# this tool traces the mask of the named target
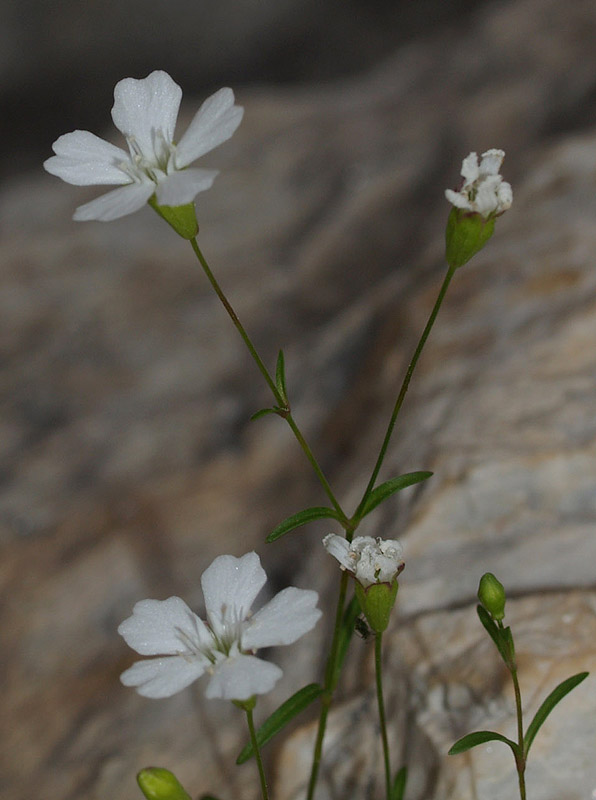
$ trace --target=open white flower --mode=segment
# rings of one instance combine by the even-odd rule
[[[165,71],[154,71],[146,79],[127,78],[118,82],[115,88],[112,116],[115,125],[126,138],[128,153],[87,131],[78,130],[61,136],[53,143],[54,156],[45,161],[44,166],[47,171],[74,185],[116,185],[120,187],[76,209],[73,219],[109,221],[137,211],[155,194],[158,205],[176,207],[190,203],[198,193],[211,187],[218,171],[187,167],[193,162],[231,137],[240,123],[244,108],[234,105],[234,92],[228,88],[220,89],[203,103],[180,140],[175,144],[174,136],[182,90]]]
[[[342,567],[354,574],[357,581],[365,588],[375,584],[384,583],[390,583],[397,577],[404,567],[402,556],[403,548],[398,540],[386,540],[364,536],[357,536],[350,543],[343,537],[336,534],[328,534],[323,540],[323,544],[329,553],[337,559]]]
[[[251,552],[238,559],[229,555],[218,556],[202,575],[201,582],[206,608],[207,623],[193,613],[182,599],[173,596],[164,601],[144,600],[135,604],[132,616],[120,624],[118,630],[129,646],[142,655],[156,657],[137,662],[120,676],[123,685],[136,687],[137,693],[150,698],[170,697],[206,673],[211,676],[206,691],[207,697],[242,701],[271,690],[282,674],[281,668],[252,655],[258,648],[291,644],[314,627],[322,612],[316,607],[318,593],[289,586],[279,593],[251,617],[251,606],[267,579],[257,554]]]
[[[491,149],[482,154],[482,159],[479,164],[477,153],[472,152],[463,160],[461,174],[464,179],[461,189],[457,192],[450,189],[445,190],[445,197],[457,208],[470,212],[481,214],[484,218],[499,215],[512,206],[512,190],[510,184],[504,181],[499,172],[505,155],[504,151],[497,149]]]

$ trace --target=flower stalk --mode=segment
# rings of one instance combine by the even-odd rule
[[[387,800],[391,800],[391,794],[392,786],[390,760],[390,755],[388,741],[382,682],[382,632],[375,633],[375,675],[377,699],[379,715],[379,721],[382,741],[386,788],[386,794]]]

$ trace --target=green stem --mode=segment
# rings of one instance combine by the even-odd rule
[[[339,515],[341,524],[347,523],[347,518],[335,496],[333,491],[304,436],[301,432],[270,374],[236,313],[227,298],[210,268],[194,237],[190,242],[194,252],[214,290],[244,342],[249,352],[272,392],[277,405],[283,410],[282,416],[287,422],[318,478],[328,498]]]
[[[526,800],[525,774],[526,760],[524,749],[523,720],[521,693],[517,673],[516,667],[510,668],[514,689],[517,719],[518,741],[519,746],[520,758],[516,760],[516,768],[518,772],[518,779],[520,795],[520,800]]]
[[[316,739],[314,748],[312,765],[307,794],[307,800],[312,800],[318,777],[322,755],[323,742],[325,734],[327,719],[337,681],[336,668],[339,644],[339,638],[343,616],[349,576],[349,572],[343,571],[341,577],[332,642],[327,662],[325,674],[325,690],[321,697],[321,708]]]
[[[386,723],[383,694],[382,681],[382,633],[378,631],[375,635],[375,669],[377,696],[381,734],[382,739],[386,784],[386,790],[387,800],[391,799],[391,777],[390,758]]]
[[[267,784],[261,755],[256,734],[253,717],[252,708],[245,707],[251,743],[253,748],[253,751],[258,768],[261,786],[261,791],[263,800],[268,800],[269,797]]]
[[[363,508],[374,486],[386,454],[396,421],[406,395],[412,375],[435,321],[456,268],[449,267],[432,310],[417,346],[402,383],[387,429],[379,454],[369,481],[361,501],[354,515],[356,519]]]

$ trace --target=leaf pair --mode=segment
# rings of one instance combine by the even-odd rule
[[[434,473],[427,471],[417,471],[399,476],[382,483],[370,493],[361,508],[351,521],[357,523],[391,495],[405,488],[428,479]],[[325,518],[331,518],[343,522],[340,513],[333,508],[320,506],[305,509],[286,518],[267,536],[267,542],[272,542],[289,532],[314,520]]]
[[[285,365],[283,351],[279,350],[276,366],[275,383],[277,394],[277,398],[280,404],[274,406],[261,409],[253,414],[250,418],[253,421],[269,414],[276,414],[283,417],[287,416],[290,408],[287,392],[285,376]]]
[[[464,752],[474,747],[490,741],[501,741],[510,747],[516,759],[526,760],[531,746],[538,731],[556,705],[588,676],[589,672],[581,672],[561,682],[545,699],[537,711],[524,736],[522,751],[519,745],[506,737],[491,731],[478,731],[467,735],[458,740],[449,750],[449,756]]]

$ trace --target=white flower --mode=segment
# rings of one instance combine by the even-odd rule
[[[446,198],[456,207],[471,212],[480,214],[486,218],[500,214],[512,206],[512,190],[510,184],[504,181],[499,172],[505,154],[503,150],[491,149],[482,154],[482,159],[479,165],[477,153],[472,152],[463,160],[461,174],[464,179],[461,189],[457,192],[447,189],[445,193]]]
[[[364,588],[379,583],[391,583],[403,569],[404,565],[402,558],[402,547],[398,540],[385,540],[364,536],[357,536],[350,543],[343,537],[336,534],[328,534],[323,540],[324,546],[331,555],[335,557],[343,568],[353,573],[356,579]]]
[[[112,117],[115,125],[126,138],[128,153],[87,131],[78,130],[61,136],[53,143],[54,156],[45,161],[44,166],[47,171],[69,183],[77,185],[116,185],[120,187],[76,209],[73,219],[110,221],[138,210],[155,194],[158,205],[175,207],[190,203],[198,193],[211,187],[218,171],[187,167],[198,158],[224,142],[233,135],[243,116],[243,108],[234,105],[234,92],[228,88],[220,89],[203,103],[178,143],[174,143],[174,134],[182,93],[181,89],[165,71],[154,71],[147,78],[139,80],[129,78],[119,81],[115,87]]]
[[[314,627],[322,613],[316,606],[318,596],[317,592],[290,587],[280,592],[251,617],[251,604],[267,581],[257,553],[251,552],[239,558],[228,555],[218,556],[202,575],[201,582],[206,608],[207,624],[193,613],[182,599],[173,596],[164,601],[144,600],[135,604],[132,616],[120,624],[118,631],[129,645],[140,654],[157,657],[137,662],[120,676],[123,685],[136,687],[139,694],[152,698],[168,697],[185,688],[205,673],[211,676],[206,691],[206,697],[241,700],[270,691],[283,673],[278,667],[252,655],[257,648],[291,644]]]

